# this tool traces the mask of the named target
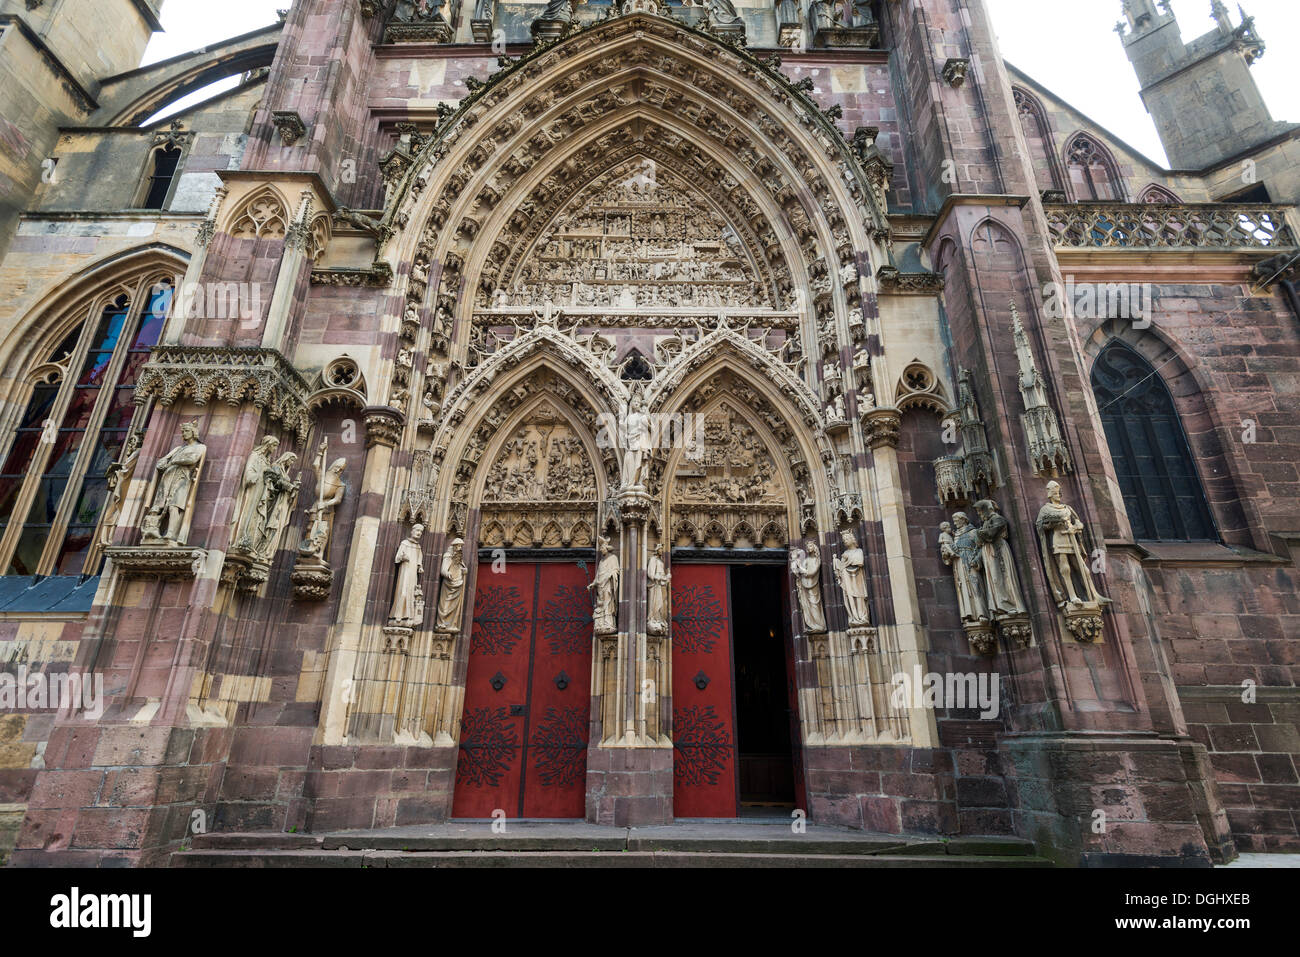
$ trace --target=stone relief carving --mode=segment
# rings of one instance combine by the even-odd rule
[[[598,307],[767,306],[770,302],[765,275],[726,216],[697,190],[663,169],[651,158],[643,156],[630,159],[583,188],[563,207],[553,212],[547,229],[528,245],[528,253],[517,264],[505,266],[511,277],[480,287],[479,306],[522,306],[549,299],[568,307]]]
[[[621,576],[621,567],[619,556],[614,553],[610,541],[601,536],[598,547],[599,558],[594,580],[587,587],[593,594],[593,627],[595,636],[617,634],[617,614]]]
[[[805,633],[810,634],[824,633],[827,629],[821,589],[821,553],[815,542],[809,542],[807,548],[793,547],[790,552],[790,570],[796,584],[798,602]]]
[[[543,402],[506,440],[486,477],[481,506],[480,544],[487,546],[589,547],[593,544],[597,485],[593,467],[582,439],[550,402]]]
[[[197,423],[191,422],[181,425],[182,444],[172,449],[156,463],[152,499],[141,523],[141,545],[186,545],[192,520],[198,481],[206,458],[207,448],[200,442]]]
[[[726,401],[704,416],[702,438],[688,448],[673,478],[671,493],[671,538],[677,544],[695,546],[762,547],[783,545],[788,539],[787,494],[768,448],[753,426]]]

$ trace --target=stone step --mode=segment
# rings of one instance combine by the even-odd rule
[[[615,867],[620,866],[866,866],[1042,866],[1048,862],[1036,855],[1032,842],[1013,837],[977,836],[948,839],[910,838],[819,826],[797,835],[786,825],[692,822],[662,827],[620,828],[571,823],[514,822],[502,833],[493,833],[488,823],[456,822],[442,825],[314,834],[225,832],[196,836],[190,847],[173,855],[174,867],[416,866],[482,867],[543,866]]]
[[[709,867],[744,868],[809,867],[858,868],[979,867],[1049,867],[1051,862],[1033,855],[992,856],[975,854],[930,855],[908,854],[800,854],[780,852],[742,853],[667,850],[581,851],[496,851],[292,850],[195,850],[178,852],[172,856],[172,866],[184,868],[297,868],[312,867],[363,868],[418,867],[477,868],[563,867],[576,868]]]

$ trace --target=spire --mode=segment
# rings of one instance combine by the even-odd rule
[[[1228,9],[1222,0],[1212,0],[1211,7],[1211,16],[1215,21],[1221,34],[1225,36],[1231,35],[1233,29]]]

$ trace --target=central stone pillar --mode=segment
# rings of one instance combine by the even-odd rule
[[[645,534],[654,500],[643,487],[622,488],[614,500],[616,515],[607,516],[606,528],[615,523],[619,529],[618,557],[620,569],[618,615],[611,629],[597,617],[594,639],[593,695],[599,696],[597,743],[588,749],[587,818],[590,823],[618,826],[644,826],[669,823],[672,819],[673,750],[666,717],[670,708],[670,651],[667,634],[649,636],[646,627],[646,562],[649,552]],[[603,574],[600,556],[597,569],[597,603]]]

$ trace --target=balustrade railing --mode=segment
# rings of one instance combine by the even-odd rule
[[[1085,203],[1081,204],[1049,204],[1044,207],[1054,243],[1057,247],[1078,248],[1192,249],[1268,249],[1296,245],[1295,234],[1286,221],[1285,206],[1261,204],[1146,204]]]

